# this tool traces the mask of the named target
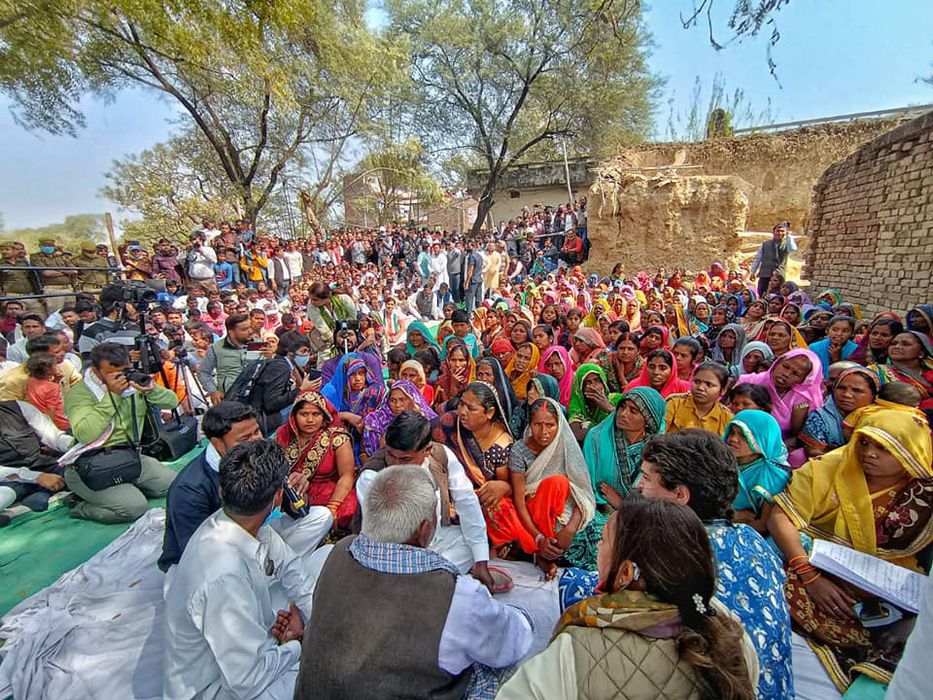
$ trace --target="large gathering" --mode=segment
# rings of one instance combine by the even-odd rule
[[[929,61],[933,3],[856,0],[485,1],[115,0],[105,3],[0,0],[0,420],[0,700],[927,700],[933,696],[933,66]]]
[[[783,278],[794,239],[786,221],[777,224],[748,269],[626,271],[620,262],[608,276],[582,273],[588,250],[586,200],[535,210],[480,239],[408,228],[335,230],[301,242],[265,237],[244,221],[203,224],[183,250],[164,239],[150,252],[132,241],[114,255],[104,246],[69,255],[48,240],[28,257],[50,297],[4,303],[5,364],[0,380],[4,440],[3,503],[42,512],[61,493],[73,518],[108,524],[143,518],[153,499],[165,497],[164,531],[156,564],[164,576],[163,697],[429,697],[472,698],[675,697],[788,698],[799,686],[821,688],[809,697],[837,697],[855,683],[887,685],[898,667],[907,633],[898,608],[815,566],[809,558],[815,542],[827,541],[910,570],[921,570],[933,542],[933,457],[929,419],[933,406],[933,307],[924,304],[867,318],[835,289],[811,290]],[[510,574],[550,583],[553,629],[541,629],[541,603],[526,600]],[[102,292],[79,291],[95,282],[79,272],[86,259],[102,270]],[[27,275],[8,270],[2,283],[29,293]],[[862,623],[896,615],[900,619],[881,635]],[[26,261],[20,248],[5,245],[4,262]],[[169,466],[182,443],[191,461]],[[41,265],[74,269],[47,277]]]

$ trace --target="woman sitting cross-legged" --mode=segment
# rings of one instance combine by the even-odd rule
[[[531,405],[531,418],[526,437],[512,445],[509,464],[512,497],[503,497],[496,507],[489,511],[488,534],[494,545],[502,546],[516,541],[525,554],[534,554],[536,563],[545,573],[545,579],[551,579],[557,572],[556,562],[568,548],[577,531],[592,519],[595,511],[595,502],[592,484],[582,453],[575,440],[559,403],[550,398],[540,398]]]
[[[793,619],[824,666],[836,688],[842,693],[857,679],[860,685],[868,683],[859,674],[884,685],[889,682],[903,647],[896,638],[906,632],[897,625],[886,627],[886,635],[862,626],[853,606],[870,597],[856,588],[815,569],[809,561],[800,533],[840,544],[911,569],[918,569],[917,556],[933,542],[933,453],[929,425],[907,411],[885,410],[867,416],[855,429],[849,444],[808,462],[795,472],[784,493],[776,496],[768,527],[788,566],[786,593]]]
[[[606,525],[599,547],[599,593],[570,607],[559,620],[553,640],[544,652],[523,663],[498,693],[499,700],[542,698],[553,700],[577,698],[753,699],[759,670],[755,653],[741,626],[713,598],[716,585],[716,568],[708,537],[701,521],[689,508],[668,502],[625,499]]]

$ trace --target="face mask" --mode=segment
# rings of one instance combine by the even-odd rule
[[[40,251],[44,254],[52,254],[56,251],[55,250],[54,246],[48,246],[42,245],[44,246],[40,246]]]
[[[283,514],[279,506],[275,506],[269,514],[267,515],[262,524],[261,527],[264,527],[268,525],[274,520],[282,518]]]
[[[297,368],[304,368],[308,363],[310,359],[310,355],[296,355],[294,358],[294,362]]]

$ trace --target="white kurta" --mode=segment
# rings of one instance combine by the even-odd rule
[[[310,614],[315,577],[272,528],[264,527],[255,539],[219,509],[203,523],[189,541],[165,591],[165,643],[163,677],[165,699],[292,697],[301,651],[300,643],[295,641],[279,646],[269,631],[277,615],[270,596],[271,584],[278,582],[307,619]]]

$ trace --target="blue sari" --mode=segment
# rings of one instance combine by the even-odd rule
[[[784,490],[790,478],[790,470],[787,451],[782,439],[781,429],[777,421],[768,413],[758,410],[744,410],[735,415],[726,428],[723,441],[732,429],[739,431],[749,447],[758,458],[753,462],[739,465],[739,491],[733,503],[734,510],[749,510],[759,515],[764,504],[773,502],[773,497]]]
[[[822,366],[823,378],[826,379],[829,377],[829,368],[832,363],[829,352],[830,342],[829,337],[810,344],[808,348],[819,357]],[[840,360],[847,360],[858,348],[858,344],[849,339],[845,344],[840,355]]]

